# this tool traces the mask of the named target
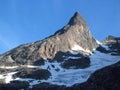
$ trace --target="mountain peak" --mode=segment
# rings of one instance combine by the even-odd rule
[[[71,25],[77,25],[75,24],[80,25],[82,24],[83,25],[87,23],[85,21],[79,13],[80,12],[75,12],[75,13],[71,19],[70,20],[68,24]]]
[[[43,40],[35,42],[35,43],[23,45],[16,48],[6,53],[0,57],[0,64],[4,65],[3,64],[3,59],[6,64],[7,64],[9,60],[9,64],[11,63],[12,65],[15,61],[16,62],[19,64],[25,64],[29,62],[30,63],[35,63],[33,62],[45,59],[43,60],[52,60],[56,59],[56,57],[60,59],[60,55],[61,51],[63,53],[74,51],[76,51],[82,54],[89,55],[93,49],[97,47],[98,45],[95,39],[90,32],[88,27],[86,23],[82,17],[78,12],[75,12],[75,13],[71,19],[70,20],[68,24],[61,29],[59,30],[53,35]]]
[[[79,12],[75,12],[74,16],[76,17],[80,16]]]

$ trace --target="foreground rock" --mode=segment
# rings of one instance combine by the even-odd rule
[[[21,70],[19,70],[19,72],[12,76],[15,78],[19,77],[20,78],[30,78],[34,79],[43,80],[48,79],[51,75],[51,74],[48,70],[44,69],[36,69],[32,68],[34,69],[24,68]]]
[[[29,87],[29,83],[28,82],[18,81],[14,81],[9,84],[0,84],[0,90],[22,90],[23,89],[24,90],[28,88]]]
[[[87,89],[88,90],[120,90],[120,76],[119,78],[120,74],[120,62],[119,62],[115,64],[104,68],[96,71],[96,72],[91,75],[87,82],[86,82],[82,84],[74,86],[77,87],[75,86],[79,87],[84,87],[85,90]]]

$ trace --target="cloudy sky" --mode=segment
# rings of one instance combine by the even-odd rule
[[[111,35],[120,36],[120,0],[0,0],[0,54],[1,54],[21,44],[32,42],[43,39],[49,36],[59,29],[66,25],[69,20],[73,15],[77,10],[84,18],[86,20],[93,35],[93,36],[99,40],[103,40],[106,36],[110,34]]]

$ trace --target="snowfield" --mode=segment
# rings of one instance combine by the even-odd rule
[[[29,81],[30,83],[30,87],[31,87],[36,84],[43,82],[48,82],[53,84],[62,85],[70,86],[77,83],[81,83],[86,81],[92,73],[99,69],[103,68],[104,67],[115,63],[119,61],[120,60],[120,56],[113,56],[110,54],[101,53],[101,52],[95,50],[93,54],[90,57],[91,63],[90,67],[83,69],[65,69],[61,68],[60,63],[56,62],[58,61],[51,63],[50,64],[47,60],[45,63],[45,65],[38,67],[40,66],[26,66],[29,68],[40,68],[47,69],[51,72],[52,76],[47,80],[38,80],[27,78],[16,78],[15,80],[25,81]],[[8,83],[13,80],[12,77],[12,75],[16,73],[17,72],[11,72],[13,73],[9,73],[5,76],[6,75],[0,75],[0,79],[6,78],[5,79],[6,83]],[[77,52],[76,52],[72,52],[70,53],[77,54]],[[55,66],[54,69],[51,65],[51,64]],[[54,70],[56,69],[59,69],[59,71]],[[73,58],[75,59],[75,58],[74,56]],[[76,57],[76,59],[77,58],[79,57]],[[49,70],[48,68],[49,66]]]
[[[98,51],[94,51],[94,54],[90,56],[91,64],[91,66],[85,69],[61,69],[59,72],[51,71],[54,77],[55,78],[50,79],[46,81],[43,82],[49,82],[54,84],[63,85],[70,86],[76,83],[81,83],[86,81],[93,72],[104,67],[115,63],[119,61],[120,60],[120,56],[113,56],[109,54],[101,53]]]

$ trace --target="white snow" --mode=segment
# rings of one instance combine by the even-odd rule
[[[84,49],[80,46],[76,44],[72,47],[73,52],[74,51],[81,51],[86,52],[91,54],[91,51],[87,49],[86,50]]]
[[[109,50],[109,47],[103,44],[100,45],[107,50]]]
[[[97,44],[102,44],[100,41],[96,40]]]
[[[55,74],[58,74],[56,75],[57,77],[53,79],[48,81],[49,82],[54,84],[65,85],[70,86],[76,83],[81,83],[86,81],[93,72],[101,68],[112,64],[117,62],[118,61],[119,61],[120,56],[112,56],[109,54],[99,53],[101,52],[95,51],[95,54],[91,56],[90,55],[91,61],[91,66],[89,68],[83,69],[70,69],[68,70],[64,69],[64,71],[61,71]]]
[[[77,51],[70,51],[71,54],[76,55],[80,53]]]
[[[45,65],[41,66],[43,68],[41,69],[46,69],[50,71],[52,75],[50,78],[52,78],[52,79],[56,77],[58,72],[57,70],[62,71],[63,71],[63,68],[61,68],[60,63],[56,62],[56,61],[52,63],[49,63],[46,59]],[[52,67],[53,66],[55,67]]]
[[[11,73],[0,75],[0,79],[5,79],[5,83],[10,83],[10,81],[15,80],[11,77],[16,73],[18,72],[11,72]]]
[[[40,66],[36,66],[30,65],[22,65],[22,67],[33,68],[42,68]]]
[[[39,66],[27,65],[22,65],[18,66],[1,66],[0,68],[3,69],[15,69],[20,67],[33,68],[42,68]]]
[[[3,69],[14,69],[19,67],[17,66],[1,66],[0,68]]]
[[[11,83],[9,82],[13,80],[12,75],[13,75],[18,72],[10,72],[12,73],[8,73],[5,79],[6,84],[7,83]]]
[[[100,41],[96,40],[97,43],[107,50],[109,50],[109,47],[101,43]]]
[[[76,44],[76,46],[75,44],[72,48],[72,50],[79,51],[77,50],[85,51],[82,47]]]
[[[64,60],[73,59],[80,59],[82,57],[78,57],[70,56],[68,57]]]

